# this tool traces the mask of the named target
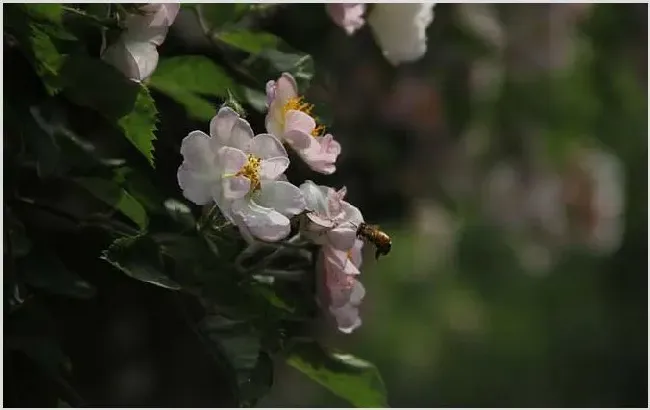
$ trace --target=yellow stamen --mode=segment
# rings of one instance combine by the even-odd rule
[[[261,187],[260,173],[261,163],[261,159],[252,154],[248,154],[247,161],[238,172],[236,175],[239,176],[244,176],[248,178],[251,182],[251,191],[258,191]]]
[[[303,112],[308,115],[311,115],[314,106],[304,101],[303,97],[299,96],[290,98],[283,107],[283,116],[287,114],[288,111],[293,110],[299,111]]]
[[[312,136],[315,137],[319,137],[325,134],[325,130],[326,130],[325,126],[318,124],[315,128],[311,133]]]
[[[282,108],[282,119],[283,123],[288,111],[293,110],[300,111],[304,113],[313,117],[312,113],[314,108],[313,104],[307,103],[302,96],[297,96],[289,99]],[[311,135],[316,138],[324,135],[325,127],[322,125],[317,124],[314,130],[312,130]]]

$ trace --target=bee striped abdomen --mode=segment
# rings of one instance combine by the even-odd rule
[[[391,251],[392,242],[390,236],[384,232],[380,230],[378,226],[369,225],[361,222],[357,230],[357,236],[367,241],[371,242],[375,245],[376,249],[375,256],[377,260],[381,255],[386,255]]]

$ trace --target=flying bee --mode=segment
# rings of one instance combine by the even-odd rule
[[[390,252],[392,243],[390,236],[384,232],[380,230],[378,226],[362,223],[358,226],[357,235],[360,238],[373,243],[376,248],[375,256],[376,260],[382,255],[386,255]]]

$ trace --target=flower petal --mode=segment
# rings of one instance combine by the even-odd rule
[[[181,145],[180,152],[188,166],[194,170],[206,170],[214,168],[215,160],[215,152],[213,148],[214,142],[208,135],[200,131],[192,131],[182,140]]]
[[[347,305],[340,308],[336,308],[330,309],[330,312],[334,317],[337,323],[338,328],[342,333],[349,334],[355,330],[362,325],[362,321],[359,315],[358,307],[349,305]]]
[[[223,179],[223,195],[225,199],[229,200],[233,200],[243,198],[250,190],[251,181],[247,177],[241,176],[231,176]]]
[[[230,139],[227,145],[237,148],[245,152],[249,152],[251,142],[254,136],[254,134],[250,125],[246,120],[239,118],[235,123],[231,131]]]
[[[346,251],[350,249],[354,246],[355,241],[357,237],[357,229],[348,223],[342,226],[337,227],[329,231],[327,234],[329,242],[333,247],[337,249]]]
[[[267,101],[266,103],[267,107],[269,107],[275,98],[276,90],[277,88],[276,81],[272,80],[269,80],[266,84],[265,90],[266,90]]]
[[[228,141],[229,141],[232,128],[240,117],[234,110],[228,107],[223,107],[218,112],[210,121],[210,136],[215,139],[222,145],[227,145]]]
[[[204,205],[210,203],[212,199],[211,188],[214,182],[202,177],[201,175],[187,166],[187,162],[184,162],[179,168],[177,174],[177,180],[185,198],[198,205]]]
[[[269,106],[269,109],[265,118],[265,123],[266,131],[271,134],[280,137],[278,138],[283,138],[283,126],[282,121],[283,115],[282,110],[280,104],[276,102],[272,102]]]
[[[218,163],[221,169],[225,175],[231,174],[235,174],[245,165],[247,161],[247,157],[245,153],[239,149],[227,146],[220,149],[217,154],[218,159]]]
[[[286,216],[292,216],[302,212],[305,208],[305,201],[299,188],[288,182],[280,181],[274,181],[262,180],[261,185],[261,189],[255,199],[257,203],[263,206],[274,209]]]
[[[250,144],[250,152],[260,158],[265,159],[279,157],[288,157],[287,153],[281,142],[274,136],[270,134],[259,134],[253,138]]]
[[[305,199],[306,205],[307,210],[321,214],[325,214],[327,211],[327,200],[326,193],[321,189],[322,188],[310,180],[307,180],[299,187],[302,192]]]
[[[355,206],[348,203],[349,202],[342,201],[341,204],[344,215],[344,219],[345,221],[354,225],[356,230],[360,224],[364,222],[363,216],[359,209]]]
[[[330,3],[326,5],[326,9],[335,24],[336,24],[345,30],[348,35],[351,35],[365,24],[364,14],[366,9],[366,4],[362,3]]]
[[[135,63],[138,68],[138,80],[144,80],[151,76],[158,64],[159,56],[156,46],[154,44],[145,42],[135,42],[129,41],[125,43],[126,48],[135,62]]]
[[[328,134],[318,138],[313,138],[308,148],[299,151],[299,155],[312,170],[327,175],[334,173],[336,169],[335,163],[341,151],[340,144],[334,140],[332,134]]]
[[[282,135],[285,141],[290,144],[291,147],[299,152],[309,147],[313,142],[313,136],[300,130],[292,130],[284,132]]]
[[[260,161],[260,176],[262,180],[276,180],[279,176],[283,174],[288,167],[290,162],[287,157],[276,157]]]
[[[297,84],[295,80],[291,74],[287,73],[283,73],[278,79],[275,84],[275,88],[274,97],[278,100],[284,105],[286,101],[297,96],[298,94],[298,89]]]
[[[258,205],[253,202],[246,199],[233,200],[232,208],[233,214],[237,215],[236,221],[242,224],[250,231],[253,236],[266,241],[277,241],[286,237],[290,232],[290,222],[288,218],[273,209]]]
[[[285,115],[285,132],[297,130],[301,131],[309,135],[315,129],[316,125],[314,118],[304,112],[296,110],[288,110]]]

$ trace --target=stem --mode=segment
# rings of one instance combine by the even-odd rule
[[[273,260],[279,256],[287,252],[288,249],[292,249],[288,246],[282,246],[266,257],[261,261],[255,265],[250,268],[246,270],[246,273],[250,273],[249,274],[261,269],[269,264]],[[299,233],[284,243],[288,245],[292,245],[299,241],[301,238],[300,234]]]
[[[284,280],[294,280],[299,281],[305,274],[305,270],[292,270],[270,269],[266,269],[257,275],[262,276],[268,276]]]
[[[102,27],[117,27],[117,23],[112,19],[106,18],[108,19],[101,19],[95,16],[88,14],[85,12],[72,7],[62,6],[63,10],[85,19],[89,20],[93,23],[98,25]]]

